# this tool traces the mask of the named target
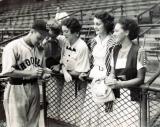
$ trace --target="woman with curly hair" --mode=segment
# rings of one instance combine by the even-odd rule
[[[139,101],[141,101],[141,97],[140,95],[141,89],[137,87],[144,83],[145,73],[146,69],[145,68],[145,51],[132,41],[137,38],[140,30],[138,25],[134,20],[125,18],[121,18],[115,26],[113,35],[114,34],[116,38],[116,43],[117,41],[120,45],[114,47],[112,51],[111,60],[111,71],[110,75],[106,78],[106,82],[114,91],[117,98],[114,105],[113,112],[115,114],[119,114],[117,113],[122,112],[121,114],[121,118],[115,120],[115,126],[131,126],[135,127],[139,126]],[[120,98],[117,97],[122,97]]]
[[[80,74],[81,76],[81,73],[88,72],[89,68],[90,70],[89,57],[89,51],[86,43],[80,38],[80,34],[81,26],[78,20],[74,18],[67,18],[69,19],[65,19],[62,23],[62,31],[67,41],[67,42],[64,46],[62,53],[61,60],[62,68],[62,72],[64,76],[64,80],[65,80],[62,92],[60,110],[60,120],[62,120],[67,123],[74,124],[76,124],[77,120],[80,116],[81,107],[84,101],[85,93],[86,88],[85,88],[80,80],[76,79],[74,79],[74,76],[79,77]]]
[[[85,102],[84,101],[82,112],[80,126],[83,127],[104,127],[107,125],[102,125],[103,123],[106,112],[107,111],[112,107],[112,101],[108,103],[98,104],[94,101],[94,99],[92,95],[92,91],[93,83],[94,81],[99,79],[100,80],[104,79],[109,73],[110,71],[110,50],[115,44],[115,42],[112,33],[113,33],[114,23],[114,17],[112,16],[107,12],[102,11],[95,14],[93,21],[94,23],[94,28],[96,35],[89,43],[89,47],[91,52],[91,69],[89,72],[89,77],[93,79],[91,83],[88,84],[86,93]]]

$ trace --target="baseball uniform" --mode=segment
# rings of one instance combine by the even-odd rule
[[[5,111],[7,119],[7,127],[37,127],[38,125],[39,120],[40,104],[39,106],[40,99],[39,88],[36,77],[35,79],[30,79],[30,77],[25,78],[11,78],[10,83],[9,81],[5,89],[4,96],[4,103]],[[44,52],[43,51],[39,51],[37,48],[33,47],[33,48],[26,44],[22,37],[19,39],[15,40],[8,44],[4,49],[2,57],[2,74],[6,74],[12,72],[16,69],[21,70],[30,70],[36,67],[39,67],[43,65],[44,61],[43,56],[44,56]]]

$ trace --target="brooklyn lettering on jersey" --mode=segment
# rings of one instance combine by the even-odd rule
[[[40,59],[39,59],[36,57],[30,57],[30,59],[26,59],[21,63],[17,66],[17,69],[23,70],[27,68],[29,66],[34,65],[36,67],[41,66],[40,63]]]

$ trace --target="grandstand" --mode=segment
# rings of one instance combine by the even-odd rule
[[[94,36],[93,23],[93,17],[96,12],[103,10],[110,12],[114,16],[116,21],[123,16],[132,18],[136,20],[141,28],[141,32],[138,41],[139,45],[145,48],[147,55],[147,70],[146,81],[153,78],[153,76],[159,67],[160,55],[160,0],[99,0],[44,0],[39,1],[35,0],[24,0],[23,2],[20,0],[14,1],[16,0],[4,0],[0,2],[0,53],[2,53],[4,46],[12,40],[19,37],[25,35],[28,31],[31,25],[35,19],[42,19],[47,20],[55,17],[56,11],[56,6],[60,4],[63,8],[63,10],[70,14],[70,16],[76,17],[81,21],[82,25],[81,36],[86,42]],[[157,92],[160,88],[156,87],[158,86],[160,81],[160,78],[156,78],[152,85],[153,86],[152,90],[149,90],[147,98],[147,102],[148,106],[146,111],[147,117],[141,119],[142,122],[141,127],[146,127],[142,125],[146,125],[149,127],[156,127],[160,126],[160,114],[158,110],[160,106],[159,93]],[[73,126],[77,126],[79,125],[69,123],[65,123],[58,118],[52,114],[53,110],[50,106],[47,110],[46,100],[44,100],[45,115],[45,119],[48,127],[53,126],[49,123],[65,126],[66,127]],[[5,118],[1,114],[5,114],[0,112],[0,123],[0,127],[6,126],[5,122]],[[4,87],[3,79],[0,86],[0,98],[2,101],[2,94]],[[51,89],[52,83],[51,81],[49,88],[45,88],[46,90],[46,95],[53,93]],[[110,125],[111,127],[115,127],[111,124]],[[132,123],[133,127],[134,127],[134,123]],[[146,119],[147,123],[144,122]],[[50,104],[53,100],[49,102]],[[2,119],[2,126],[1,124]],[[146,87],[149,88],[149,86]]]
[[[89,0],[84,2],[84,1],[65,0],[65,2],[62,1],[64,0],[60,0],[58,4],[62,5],[64,10],[70,14],[72,14],[76,17],[81,20],[83,20],[83,25],[84,31],[89,28],[92,27],[93,21],[92,23],[92,18],[96,11],[104,10],[109,11],[115,16],[115,19],[119,19],[120,16],[128,16],[133,18],[136,19],[138,15],[139,14],[149,8],[158,3],[158,1],[156,0],[151,1],[147,0],[143,1],[137,0],[137,2],[130,0],[126,1],[122,0],[117,1],[115,0],[108,0],[106,3],[106,0],[96,1],[91,1]],[[3,31],[8,29],[14,33],[13,30],[16,33],[22,29],[23,30],[27,30],[35,19],[48,19],[55,16],[56,10],[56,5],[57,5],[56,1],[46,1],[42,2],[38,2],[38,4],[35,2],[31,4],[29,3],[26,4],[14,5],[12,9],[10,5],[8,8],[6,7],[4,12],[0,14],[1,17],[0,22],[0,30]],[[77,2],[79,3],[77,6]],[[78,13],[74,13],[75,12],[76,12]],[[141,21],[142,23],[142,18]]]

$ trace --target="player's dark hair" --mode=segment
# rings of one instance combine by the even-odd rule
[[[47,22],[43,20],[35,20],[32,26],[30,27],[33,29],[40,31],[48,32],[48,29],[46,27]]]

